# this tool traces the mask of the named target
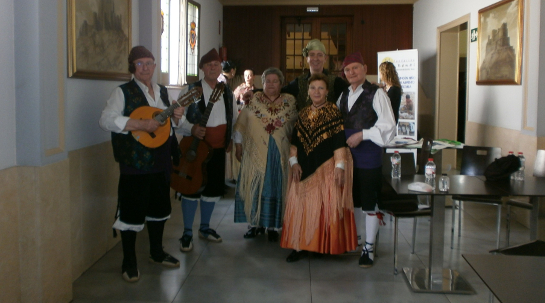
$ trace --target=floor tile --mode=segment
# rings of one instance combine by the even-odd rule
[[[122,248],[120,243],[108,252],[73,283],[73,303],[109,303],[224,302],[260,302],[301,302],[305,303],[340,302],[451,302],[488,302],[489,292],[486,286],[461,256],[466,253],[486,253],[495,247],[495,207],[465,202],[462,209],[462,235],[455,234],[454,248],[450,250],[451,218],[452,208],[445,208],[444,255],[444,266],[458,271],[478,293],[473,295],[448,295],[411,292],[404,276],[401,272],[403,267],[427,267],[429,252],[430,218],[419,218],[416,227],[415,254],[412,255],[413,219],[400,219],[398,227],[398,275],[394,275],[394,223],[389,216],[384,217],[386,225],[381,227],[374,267],[364,269],[358,266],[359,252],[336,255],[312,255],[294,263],[284,261],[291,250],[281,248],[278,242],[268,242],[266,233],[250,240],[242,238],[249,225],[245,223],[234,223],[234,210],[233,189],[227,195],[216,204],[210,225],[222,236],[222,243],[213,243],[199,238],[196,231],[193,241],[194,249],[190,252],[182,253],[179,249],[179,239],[183,232],[183,218],[179,201],[172,199],[172,218],[166,223],[163,244],[164,250],[180,260],[180,268],[167,268],[148,262],[149,242],[146,230],[138,234],[136,248],[141,280],[135,283],[127,283],[121,277]],[[529,229],[513,221],[511,235],[511,245],[527,242],[529,238]],[[505,214],[502,214],[501,245],[505,244]],[[198,230],[200,223],[200,213],[197,209],[193,226],[194,231]]]

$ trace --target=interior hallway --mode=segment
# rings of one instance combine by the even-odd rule
[[[462,237],[455,239],[455,248],[450,250],[450,209],[446,209],[445,240],[445,266],[458,270],[476,291],[476,295],[452,295],[417,293],[411,292],[403,275],[393,276],[393,221],[386,217],[386,226],[381,226],[378,256],[372,268],[364,269],[357,266],[359,254],[349,254],[337,256],[311,257],[289,264],[285,260],[290,251],[279,247],[279,243],[269,243],[265,234],[253,239],[243,239],[248,225],[233,223],[234,208],[233,189],[217,204],[210,224],[223,238],[223,243],[211,243],[194,237],[194,251],[187,253],[180,252],[178,239],[183,230],[180,202],[172,199],[173,213],[165,228],[164,242],[165,250],[180,260],[180,268],[171,269],[148,262],[148,238],[146,230],[139,234],[137,240],[137,251],[141,280],[132,284],[124,281],[121,276],[122,249],[120,242],[73,283],[73,303],[110,302],[154,303],[173,302],[306,302],[310,303],[339,302],[488,302],[490,292],[460,255],[466,253],[486,253],[495,247],[495,207],[470,203],[464,203]],[[400,219],[399,248],[398,260],[400,267],[409,266],[424,267],[427,262],[429,243],[429,219],[424,217],[418,220],[416,254],[411,256],[412,219]],[[529,229],[516,222],[512,222],[511,245],[529,241]],[[196,214],[194,231],[200,222],[200,213]],[[505,226],[502,225],[502,245],[505,238]],[[503,224],[506,218],[503,212]]]

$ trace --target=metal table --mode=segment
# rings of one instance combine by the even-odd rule
[[[543,284],[545,280],[545,257],[519,256],[496,255],[486,254],[481,255],[467,254],[462,254],[464,258],[487,286],[498,300],[505,303],[534,302],[543,302],[545,295],[545,288]]]
[[[430,230],[430,240],[429,263],[428,268],[412,268],[404,267],[403,271],[413,291],[418,292],[447,293],[474,294],[474,290],[464,278],[455,270],[448,268],[443,268],[444,248],[445,196],[450,195],[506,195],[505,191],[501,190],[497,187],[476,177],[457,175],[450,176],[450,190],[447,192],[441,192],[436,188],[434,192],[429,193],[417,192],[408,190],[408,184],[415,182],[424,182],[425,178],[423,175],[406,175],[398,179],[393,179],[386,176],[386,180],[398,194],[410,194],[430,196],[432,212]]]

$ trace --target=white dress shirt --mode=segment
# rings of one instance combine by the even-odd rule
[[[225,103],[223,98],[223,94],[221,94],[218,100],[215,102],[206,125],[206,127],[215,127],[223,124],[227,124],[225,112]],[[213,90],[208,83],[204,80],[201,81],[202,84],[203,94],[205,101],[205,107],[208,107],[209,100]],[[194,124],[191,123],[185,118],[181,128],[182,134],[184,136],[191,136],[191,130]],[[233,118],[232,125],[234,125],[238,116],[238,109],[235,101],[233,97]],[[186,87],[180,92],[180,96],[186,93],[190,88]],[[187,107],[184,113],[184,119],[187,111]]]
[[[123,115],[125,104],[125,97],[121,87],[116,87],[107,102],[107,104],[102,113],[99,122],[100,127],[104,130],[122,134],[126,134],[129,132],[124,130],[129,119],[129,117]],[[149,106],[161,109],[167,109],[160,97],[160,87],[156,83],[152,83],[154,95],[153,97],[149,94],[149,90],[147,86],[135,78],[133,79],[143,92],[149,105]],[[177,125],[172,118],[171,122],[174,128],[178,128],[186,117],[183,117]]]
[[[369,129],[362,129],[363,140],[370,140],[379,146],[385,146],[394,138],[396,125],[394,116],[390,101],[386,93],[382,89],[378,89],[375,94],[373,100],[373,108],[377,114],[378,118],[374,126]],[[361,85],[354,90],[349,85],[348,104],[348,111],[350,111],[358,98],[364,91],[363,86]],[[344,95],[342,93],[337,102],[337,106],[340,110],[340,101]]]

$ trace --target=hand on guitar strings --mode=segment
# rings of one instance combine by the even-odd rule
[[[195,137],[202,140],[204,138],[206,131],[206,127],[203,127],[197,124],[194,124],[191,130],[191,134]]]
[[[174,120],[175,124],[179,124],[178,123],[183,116],[183,115],[185,111],[185,107],[181,106],[175,109],[174,109],[172,117]],[[176,101],[172,101],[172,104],[177,103]]]

